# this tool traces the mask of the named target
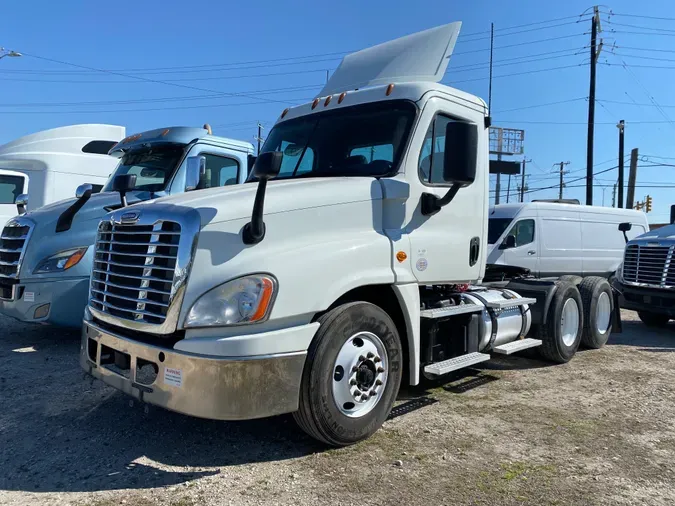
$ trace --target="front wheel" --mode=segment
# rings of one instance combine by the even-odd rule
[[[651,327],[661,327],[666,326],[670,319],[668,315],[661,314],[643,311],[639,311],[638,314],[639,317],[644,324]]]
[[[294,417],[299,426],[312,437],[334,446],[346,446],[368,438],[384,423],[395,401],[400,386],[402,371],[402,347],[396,326],[386,312],[373,304],[362,302],[352,302],[340,306],[328,312],[319,319],[320,327],[309,349],[301,384],[299,408]]]
[[[583,328],[583,314],[581,297],[578,288],[568,281],[558,281],[556,290],[553,296],[549,307],[546,324],[539,327],[537,336],[543,341],[539,351],[544,358],[553,362],[560,363],[568,362],[575,354],[579,346]]]

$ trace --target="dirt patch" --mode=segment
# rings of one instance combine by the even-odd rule
[[[472,505],[586,505],[675,504],[675,388],[675,325],[656,330],[641,325],[633,313],[624,312],[625,331],[600,350],[582,351],[567,365],[555,366],[524,356],[503,358],[444,381],[402,391],[395,415],[370,440],[346,449],[325,449],[299,431],[289,416],[257,421],[230,423],[200,420],[153,408],[148,409],[100,383],[84,378],[77,361],[79,333],[21,325],[0,318],[0,504],[114,506],[255,504]]]

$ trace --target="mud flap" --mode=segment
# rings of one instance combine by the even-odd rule
[[[620,293],[616,289],[612,289],[613,299],[612,325],[612,333],[621,334],[622,332],[621,307],[620,306]]]

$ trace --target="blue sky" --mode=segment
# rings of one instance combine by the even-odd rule
[[[548,2],[525,0],[515,2],[418,0],[413,3],[384,0],[329,2],[291,1],[227,2],[206,0],[196,4],[172,0],[110,3],[35,0],[4,5],[0,25],[0,46],[26,53],[25,57],[0,60],[0,144],[38,130],[74,123],[109,123],[125,125],[129,133],[172,125],[213,125],[215,134],[253,141],[257,120],[269,127],[285,105],[310,100],[326,80],[326,72],[336,68],[343,53],[451,21],[462,20],[463,28],[444,82],[488,99],[489,23],[495,22],[495,40],[492,115],[496,126],[525,129],[530,190],[556,185],[553,163],[569,161],[565,197],[586,199],[582,181],[573,181],[585,174],[590,16],[577,17],[593,5],[582,1]],[[618,0],[601,7],[604,46],[598,67],[594,170],[597,174],[594,202],[600,204],[610,205],[616,170],[618,150],[617,120],[626,119],[626,156],[637,146],[641,156],[635,199],[651,194],[654,204],[650,222],[665,222],[675,197],[675,165],[675,148],[675,99],[670,92],[675,71],[675,27],[669,20],[651,18],[675,18],[675,3],[667,0],[630,1]],[[554,198],[557,188],[528,193],[528,198]],[[105,74],[49,60],[114,71]],[[199,97],[224,93],[241,94],[236,96]]]

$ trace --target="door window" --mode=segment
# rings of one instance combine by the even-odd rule
[[[18,196],[23,193],[24,183],[24,177],[18,176],[0,175],[0,204],[14,204]]]
[[[420,156],[419,169],[419,175],[422,181],[430,185],[441,184],[447,184],[448,182],[444,180],[443,167],[446,125],[454,120],[446,116],[441,115],[437,115],[428,130],[425,138]]]
[[[535,224],[534,220],[530,219],[525,219],[519,221],[514,225],[509,234],[515,236],[515,247],[517,247],[532,243],[534,240],[534,232]]]
[[[206,168],[205,173],[202,177],[198,186],[198,189],[212,188],[237,184],[239,172],[239,165],[237,160],[222,156],[210,154],[204,154],[206,161]]]

